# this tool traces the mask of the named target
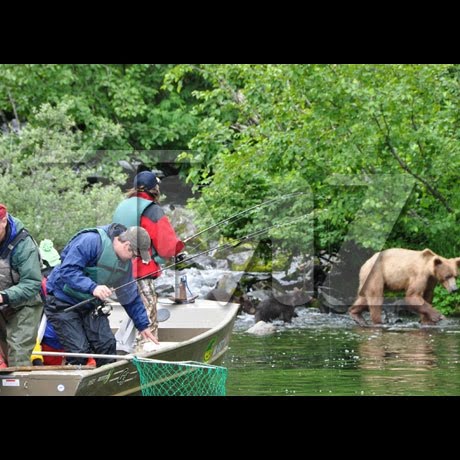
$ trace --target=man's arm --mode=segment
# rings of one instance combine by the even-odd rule
[[[0,302],[12,306],[18,305],[33,299],[39,293],[41,285],[41,270],[38,253],[38,248],[30,237],[27,237],[17,245],[12,255],[11,260],[12,269],[16,270],[19,274],[19,283],[8,288],[1,292],[2,298]]]
[[[118,300],[125,309],[128,315],[133,321],[135,326],[139,331],[143,331],[149,327],[150,323],[147,313],[138,291],[137,283],[133,282],[133,283],[117,291],[117,296]],[[119,285],[122,285],[134,280],[131,274],[125,277],[120,281]]]
[[[84,269],[89,266],[93,266],[97,263],[98,251],[100,248],[100,238],[98,234],[94,232],[87,232],[76,237],[73,241],[69,249],[61,266],[60,271],[61,280],[73,289],[91,295],[98,285],[84,273]]]
[[[177,236],[168,218],[159,207],[155,207],[160,209],[157,211],[156,220],[151,220],[151,213],[141,217],[141,226],[145,228],[149,234],[152,240],[152,242],[158,254],[159,255],[164,258],[169,258],[174,256],[181,252],[184,249],[185,245]],[[159,215],[161,210],[162,215]]]

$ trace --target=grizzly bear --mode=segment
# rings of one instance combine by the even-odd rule
[[[273,293],[266,299],[262,301],[257,305],[255,315],[255,323],[260,322],[258,321],[270,322],[277,319],[281,319],[285,322],[289,322],[290,323],[293,317],[299,317],[295,311],[296,306],[304,305],[310,303],[312,300],[311,296],[299,288],[295,287],[293,291],[286,291],[283,295],[277,294],[276,298]]]
[[[258,321],[270,322],[277,319],[281,319],[285,322],[289,322],[290,323],[293,317],[298,317],[294,306],[285,305],[273,299],[269,298],[271,299],[266,299],[260,303],[259,307],[256,311],[255,316],[255,323],[260,322]]]
[[[429,249],[418,251],[399,248],[391,248],[375,254],[363,264],[360,270],[358,294],[357,298],[349,310],[349,314],[361,326],[367,325],[361,313],[369,308],[371,320],[375,324],[382,324],[381,314],[384,291],[405,291],[405,302],[408,307],[420,315],[422,324],[433,324],[444,318],[431,304],[435,286],[439,282],[450,292],[457,291],[456,279],[460,262],[460,258],[447,259],[436,254]]]

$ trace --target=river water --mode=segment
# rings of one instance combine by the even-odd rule
[[[274,334],[266,336],[256,336],[243,332],[254,324],[253,316],[243,315],[238,317],[230,345],[223,364],[228,368],[227,395],[272,396],[280,395],[329,396],[350,395],[354,396],[393,395],[460,395],[460,322],[456,320],[444,320],[440,326],[422,327],[416,322],[407,320],[377,328],[373,327],[363,328],[357,326],[346,315],[322,314],[314,309],[301,308],[297,310],[299,316],[290,324],[275,322],[277,330]]]

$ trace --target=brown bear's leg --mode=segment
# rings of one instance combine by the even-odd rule
[[[431,305],[433,300],[434,294],[434,290],[430,287],[425,290],[423,297],[425,301],[425,302]]]
[[[408,296],[405,298],[406,304],[410,306],[413,311],[417,312],[420,316],[422,324],[434,324],[445,318],[444,316],[434,308],[420,296],[412,296]]]
[[[355,302],[350,308],[348,312],[352,319],[356,321],[360,326],[366,326],[366,322],[362,316],[362,312],[368,309],[368,305],[365,297],[359,296],[358,297]]]
[[[421,319],[422,324],[435,324],[441,320],[445,318],[443,315],[429,304],[425,303],[420,313]]]
[[[382,319],[381,315],[382,311],[383,298],[381,297],[373,297],[368,299],[370,315],[373,324],[382,324]]]

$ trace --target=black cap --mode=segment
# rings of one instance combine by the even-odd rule
[[[153,172],[147,171],[143,171],[136,175],[134,179],[133,186],[135,189],[139,189],[150,190],[160,183],[157,177]]]

